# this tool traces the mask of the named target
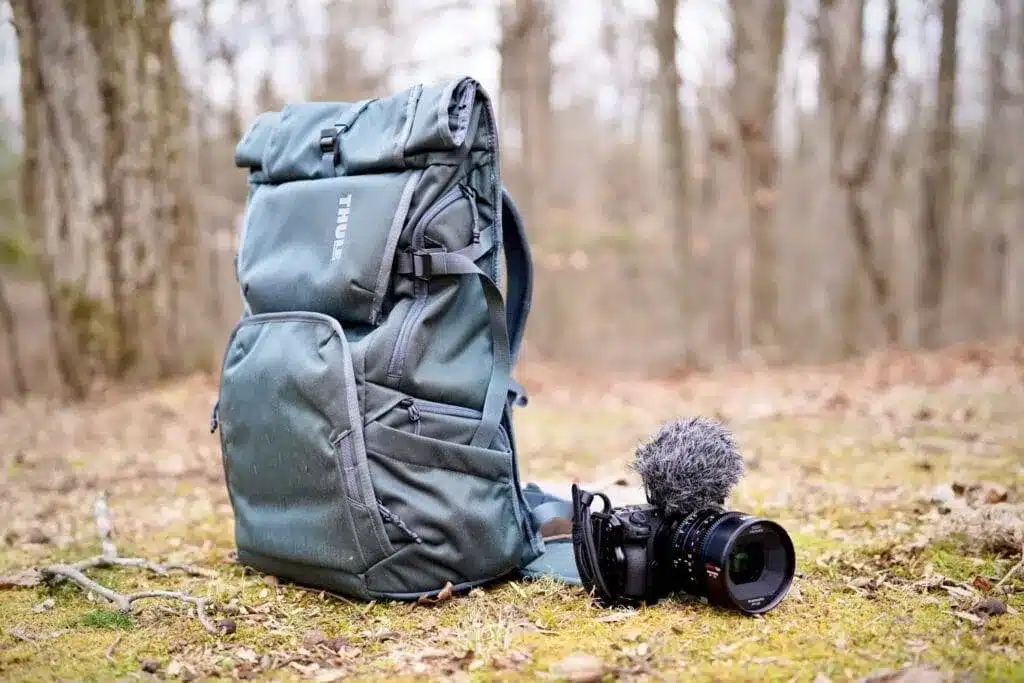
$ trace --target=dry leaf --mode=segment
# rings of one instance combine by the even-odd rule
[[[40,585],[43,581],[43,576],[37,569],[28,569],[14,575],[4,576],[0,576],[0,589],[16,588],[20,587],[27,588],[31,588]]]
[[[875,675],[863,679],[858,683],[946,683],[950,677],[935,668],[911,666],[896,671]]]
[[[975,624],[979,625],[983,623],[983,619],[975,615],[968,612],[960,611],[953,611],[954,615],[960,618]]]
[[[423,606],[433,606],[441,604],[450,600],[453,595],[453,586],[451,582],[447,582],[445,586],[434,598],[427,595],[421,595],[417,600],[417,604]]]
[[[551,673],[555,675],[566,679],[572,683],[593,683],[601,680],[605,672],[605,665],[595,656],[585,654],[573,654],[560,661],[551,668]]]
[[[313,679],[319,683],[328,683],[342,679],[346,676],[346,672],[341,669],[327,669],[319,671]]]
[[[618,610],[601,616],[596,619],[598,622],[611,623],[625,621],[631,618],[638,613],[634,610]]]
[[[35,613],[42,613],[47,611],[51,609],[55,606],[55,600],[52,598],[47,598],[40,603],[34,606],[31,610]]]
[[[989,591],[992,587],[992,582],[987,577],[979,576],[974,576],[971,582],[972,586],[980,591],[985,592]]]
[[[493,656],[491,660],[492,666],[497,669],[517,669],[529,662],[531,658],[529,654],[525,652],[517,650],[512,650],[502,654]]]
[[[327,636],[322,631],[316,630],[309,630],[303,636],[302,641],[303,647],[311,650],[320,644],[325,642],[327,640]]]
[[[251,663],[255,663],[259,661],[257,654],[253,650],[246,648],[240,648],[234,652],[235,657],[241,660]]]

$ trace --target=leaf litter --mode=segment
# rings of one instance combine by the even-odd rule
[[[863,361],[822,368],[728,371],[675,382],[561,377],[545,368],[523,377],[535,400],[517,416],[525,479],[622,479],[631,448],[663,420],[679,414],[714,414],[734,427],[753,467],[730,501],[732,507],[772,516],[796,533],[801,574],[783,606],[763,620],[738,620],[703,606],[672,602],[642,610],[604,611],[593,608],[577,589],[537,582],[475,590],[463,599],[444,592],[409,605],[355,602],[250,572],[234,564],[229,511],[216,445],[205,430],[214,383],[198,377],[139,394],[111,395],[88,406],[55,406],[36,401],[4,406],[0,419],[12,492],[0,504],[0,615],[9,625],[7,645],[0,637],[0,674],[18,679],[49,665],[36,654],[49,636],[64,678],[109,677],[112,666],[156,664],[160,676],[181,679],[297,676],[307,680],[416,676],[456,678],[479,672],[534,678],[549,675],[584,643],[605,677],[740,676],[748,665],[834,679],[912,681],[925,671],[953,680],[956,671],[974,669],[976,680],[1005,678],[1020,659],[1024,642],[1011,634],[1020,627],[1022,576],[1012,568],[1021,558],[1024,422],[1019,348],[997,347],[979,352],[963,349],[928,355],[879,354]],[[118,537],[135,554],[215,568],[209,587],[216,633],[184,628],[185,619],[167,619],[161,606],[144,607],[108,661],[109,630],[94,647],[81,631],[57,628],[91,605],[73,593],[44,585],[38,567],[94,553],[91,502],[99,490],[109,491]],[[96,576],[122,590],[134,590],[149,579],[113,567]],[[828,652],[799,646],[801,629],[824,629]],[[150,581],[167,590],[181,590],[182,579],[153,575]],[[160,640],[166,649],[138,656],[147,639]],[[771,647],[754,625],[761,623],[775,629]],[[899,668],[908,652],[919,670]],[[947,621],[916,623],[914,614]],[[872,641],[873,627],[890,635]]]

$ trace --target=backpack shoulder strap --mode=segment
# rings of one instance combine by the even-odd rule
[[[502,198],[502,215],[503,239],[507,269],[508,285],[506,315],[512,363],[514,365],[517,358],[532,300],[533,267],[524,225],[520,212],[507,189],[503,187]]]
[[[506,308],[506,325],[508,330],[512,369],[514,369],[523,337],[532,299],[533,267],[531,255],[522,217],[507,188],[502,187],[502,236],[508,281]],[[525,405],[527,400],[524,388],[514,380],[510,379],[509,391],[511,400],[514,405]]]

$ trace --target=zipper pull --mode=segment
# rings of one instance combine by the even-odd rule
[[[414,423],[419,421],[421,417],[421,413],[411,398],[405,398],[398,404],[408,411],[410,421]]]
[[[218,428],[219,424],[219,399],[215,403],[212,410],[210,424],[210,433],[212,434],[216,432]]]
[[[472,220],[472,244],[480,244],[480,237],[479,218],[476,199],[476,193],[474,189],[468,185],[461,185],[462,190],[470,204]]]

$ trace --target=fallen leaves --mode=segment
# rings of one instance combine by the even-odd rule
[[[128,515],[118,515],[118,535],[142,553],[175,548],[176,560],[197,559],[219,569],[208,594],[224,604],[211,613],[217,633],[211,637],[193,627],[167,633],[162,603],[140,610],[139,627],[125,642],[151,633],[161,659],[150,662],[156,676],[169,679],[299,679],[319,681],[422,678],[540,679],[576,647],[589,652],[591,671],[570,661],[572,676],[644,680],[743,677],[734,666],[769,666],[785,678],[854,681],[874,665],[886,668],[927,660],[939,645],[966,668],[978,662],[976,652],[1018,662],[1022,653],[1013,610],[1022,581],[1005,560],[934,570],[931,527],[971,517],[951,552],[956,563],[979,547],[993,548],[992,519],[1001,516],[1007,531],[1022,519],[1020,409],[998,403],[1007,389],[935,392],[897,387],[876,394],[861,369],[789,377],[783,388],[771,374],[753,373],[736,382],[700,380],[685,387],[623,382],[596,399],[573,388],[559,404],[534,391],[536,410],[517,425],[525,476],[573,469],[590,478],[593,459],[611,475],[623,468],[609,453],[624,453],[666,413],[694,411],[701,401],[740,431],[750,459],[762,464],[743,481],[733,502],[738,510],[758,509],[800,531],[799,562],[807,577],[794,584],[783,609],[763,621],[741,620],[701,606],[591,612],[574,588],[518,583],[471,591],[465,600],[444,589],[409,606],[384,601],[364,604],[234,566],[230,521],[215,445],[204,432],[213,386],[192,387],[171,417],[149,418],[129,403],[153,404],[150,392],[115,405],[60,409],[57,416],[40,414],[11,433],[18,418],[0,413],[0,430],[26,452],[7,500],[0,501],[0,539],[10,560],[24,567],[94,539],[83,500],[107,486]],[[45,644],[45,626],[79,605],[54,592],[58,604],[46,611],[47,593],[26,595],[0,594],[20,606],[12,624],[26,641],[0,634],[0,645],[21,657],[59,656],[81,643],[75,634]],[[780,649],[804,641],[813,629],[822,632],[831,661],[787,655]],[[147,678],[140,670],[135,641],[115,653],[116,667]],[[917,495],[941,482],[949,509],[944,515]],[[0,587],[30,588],[42,579],[31,574],[0,578]],[[910,362],[896,359],[877,374],[892,386]],[[998,556],[1020,559],[1020,545],[1006,532]],[[882,673],[877,680],[906,683],[921,670]],[[105,633],[92,659],[101,659],[109,640]],[[21,671],[4,660],[5,673],[17,678]],[[742,418],[756,415],[787,417],[754,422]],[[939,626],[910,623],[936,615]],[[103,678],[105,672],[83,669],[82,677]]]
[[[1009,495],[1009,489],[1005,486],[995,482],[984,481],[976,483],[966,484],[960,482],[954,482],[951,487],[955,495],[963,497],[968,504],[973,506],[982,505],[990,505],[1007,502]]]
[[[581,653],[573,653],[550,667],[550,673],[571,683],[593,683],[601,681],[606,672],[606,667],[600,659],[592,655]]]
[[[17,574],[5,576],[0,576],[0,589],[23,588],[30,588],[38,586],[43,582],[44,578],[41,572],[33,567],[19,572]]]
[[[937,669],[930,667],[910,666],[898,670],[874,675],[861,679],[858,683],[947,683],[951,677]]]
[[[445,586],[433,597],[426,595],[420,595],[415,604],[421,606],[436,606],[445,603],[452,599],[453,595],[453,586],[451,582],[447,582]]]

